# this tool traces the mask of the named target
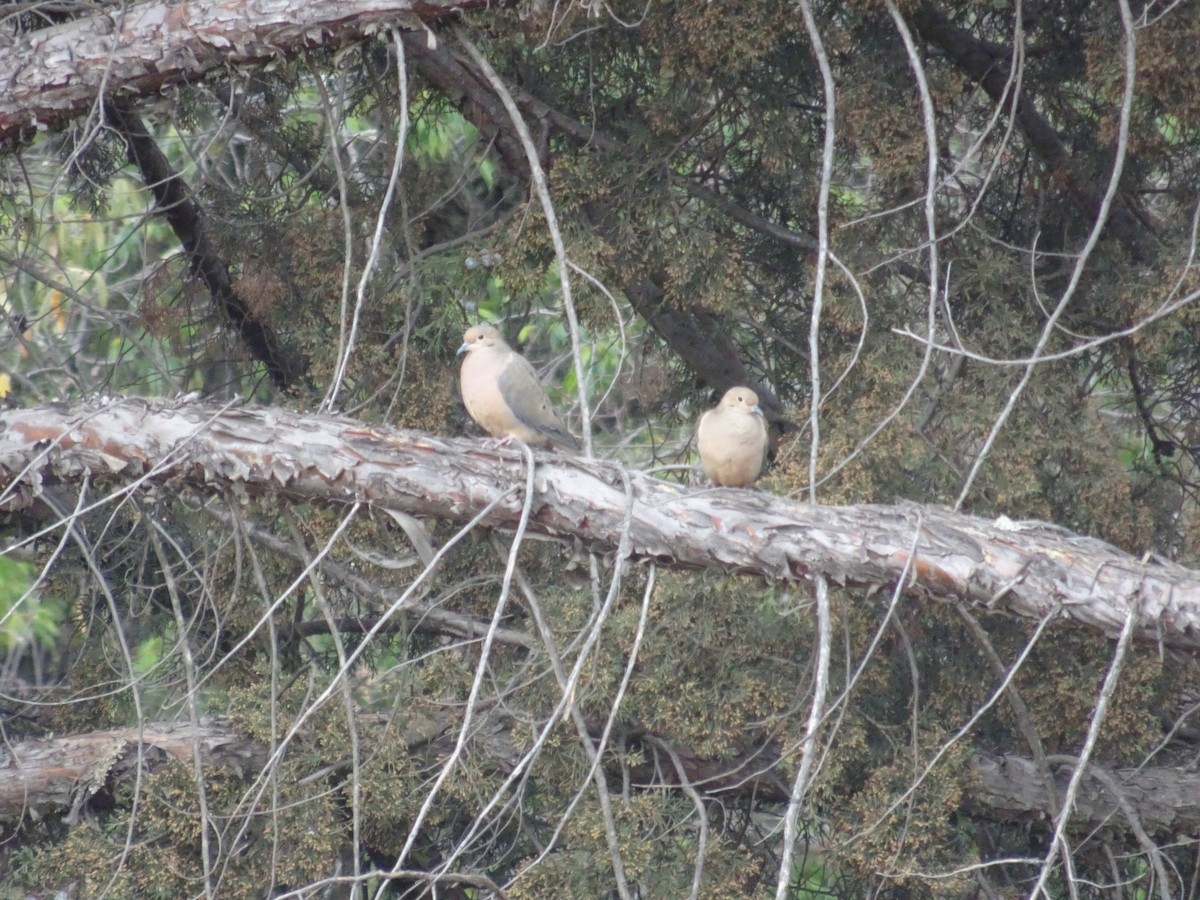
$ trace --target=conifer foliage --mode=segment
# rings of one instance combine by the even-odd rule
[[[1200,358],[1200,4],[1093,0],[777,2],[258,0],[0,2],[0,897],[812,898],[1200,896],[1200,570],[1197,483]],[[554,407],[585,448],[579,455],[483,446],[458,397],[458,348],[466,327],[489,321],[534,365]],[[770,427],[770,464],[753,489],[712,488],[697,471],[695,420],[733,386],[752,387]]]

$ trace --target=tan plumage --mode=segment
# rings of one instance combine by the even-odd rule
[[[711,481],[720,486],[747,487],[756,480],[764,467],[768,443],[767,425],[758,404],[757,394],[747,387],[736,387],[727,391],[717,407],[706,412],[700,418],[697,431],[698,450],[704,470]]]
[[[460,387],[463,401],[471,417],[490,434],[506,443],[514,438],[533,446],[548,447],[556,445],[577,450],[580,444],[567,430],[551,406],[532,366],[506,343],[496,328],[488,324],[468,328],[458,352],[465,355],[460,372]]]

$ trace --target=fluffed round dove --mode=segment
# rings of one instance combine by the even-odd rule
[[[765,464],[768,442],[767,426],[754,391],[746,387],[736,387],[727,391],[717,407],[706,412],[700,418],[697,431],[698,449],[702,465],[709,479],[717,485],[733,487],[747,487],[757,479]]]
[[[575,450],[579,449],[579,442],[565,427],[551,406],[531,364],[507,344],[496,328],[490,325],[477,325],[468,329],[458,353],[466,354],[460,370],[460,388],[463,401],[470,416],[486,431],[504,444],[516,438],[532,446],[549,447],[556,445]]]

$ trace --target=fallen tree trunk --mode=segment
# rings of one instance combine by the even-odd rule
[[[1140,827],[1147,833],[1196,834],[1200,829],[1200,773],[1167,767],[1113,769],[1090,764],[1071,810],[1071,825],[1093,828],[1103,825],[1119,831]],[[1050,789],[1033,759],[980,753],[973,759],[971,769],[975,784],[968,801],[970,808],[990,819],[1049,822],[1054,816],[1046,804]],[[1061,808],[1072,772],[1072,765],[1059,765],[1052,775],[1053,791]]]
[[[268,747],[236,732],[226,720],[216,719],[199,724],[148,723],[140,730],[136,727],[9,744],[0,753],[0,820],[61,813],[70,821],[97,796],[110,797],[120,781],[133,778],[140,760],[144,770],[152,770],[170,759],[191,767],[197,755],[207,774],[225,768],[246,779],[251,779],[270,756]],[[1103,823],[1121,832],[1133,827],[1132,817],[1146,833],[1195,833],[1200,827],[1200,774],[1172,768],[1108,769],[1090,765],[1086,791],[1081,792],[1072,809],[1072,828],[1093,828]],[[1003,821],[1052,820],[1047,788],[1033,759],[977,753],[969,765],[974,786],[966,802],[971,813]],[[774,803],[786,803],[786,784],[775,792],[766,781],[746,777],[755,756],[721,762],[702,759],[682,750],[679,755],[695,788],[711,796],[750,795]],[[426,765],[440,765],[453,749],[453,732],[434,722],[424,729],[399,736]],[[495,758],[510,769],[522,755],[513,744],[510,724],[500,723],[485,730]],[[1070,771],[1066,769],[1055,775],[1054,791],[1061,807]],[[659,771],[672,773],[668,765]]]
[[[240,774],[254,773],[265,763],[268,753],[264,746],[238,735],[224,722],[208,722],[196,727],[189,724],[147,723],[144,728],[113,729],[67,737],[6,743],[0,751],[0,819],[13,820],[31,816],[38,818],[53,812],[63,812],[67,821],[74,821],[85,805],[102,792],[110,795],[117,782],[134,775],[139,764],[147,771],[172,758],[191,766],[196,750],[205,768],[231,766]]]

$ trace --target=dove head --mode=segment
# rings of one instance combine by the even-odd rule
[[[762,415],[762,411],[758,403],[758,397],[754,391],[745,387],[736,387],[727,391],[719,404],[721,408],[743,412],[753,415]]]
[[[464,334],[464,342],[458,349],[457,354],[467,353],[477,349],[492,347],[505,343],[499,332],[494,326],[484,324],[471,327]]]

